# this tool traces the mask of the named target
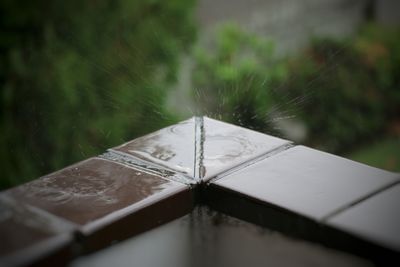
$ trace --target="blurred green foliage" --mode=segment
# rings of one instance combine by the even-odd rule
[[[400,172],[400,137],[389,137],[388,138],[380,139],[362,148],[351,153],[345,156],[351,159],[357,161],[380,168],[392,171]]]
[[[241,30],[237,27],[228,24],[218,34],[214,49],[200,49],[197,53],[194,82],[197,89],[196,95],[201,101],[209,103],[207,110],[213,116],[221,114],[224,119],[247,127],[270,133],[276,132],[276,121],[294,117],[305,125],[308,133],[304,142],[305,144],[335,153],[342,153],[374,138],[383,132],[392,134],[391,125],[400,125],[400,31],[396,29],[387,29],[374,25],[367,25],[361,29],[358,35],[347,40],[335,40],[323,38],[314,40],[304,52],[280,60],[273,51],[271,43],[261,37]],[[216,96],[216,102],[210,102],[204,95]]]
[[[100,152],[109,147],[159,128],[176,119],[165,111],[164,102],[168,87],[175,81],[180,55],[190,44],[194,38],[194,26],[192,12],[194,0],[154,0],[134,1],[112,0],[81,1],[41,0],[35,1],[3,0],[0,4],[0,82],[1,92],[0,145],[2,149],[0,155],[2,173],[0,188],[5,188],[28,180]]]
[[[390,131],[391,125],[400,122],[400,31],[387,29],[373,25],[366,25],[357,36],[351,39],[342,41],[326,39],[315,40],[305,54],[290,60],[287,65],[289,75],[295,78],[283,81],[282,91],[292,98],[303,95],[309,95],[309,99],[299,107],[297,114],[305,123],[308,129],[308,136],[306,144],[336,153],[343,153],[384,133]]]
[[[218,33],[215,46],[210,49],[199,47],[195,50],[196,66],[192,76],[195,87],[195,96],[202,104],[204,110],[202,112],[213,117],[218,117],[226,121],[241,125],[257,130],[272,133],[268,114],[270,107],[274,104],[272,96],[274,92],[268,89],[272,83],[282,79],[286,74],[286,67],[274,57],[274,50],[273,43],[269,40],[244,31],[234,24],[228,24],[221,27]]]

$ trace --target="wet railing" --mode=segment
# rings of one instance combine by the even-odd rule
[[[58,266],[67,264],[74,258],[109,246],[114,243],[163,224],[189,213],[198,205],[205,205],[213,209],[269,229],[352,253],[379,263],[399,263],[400,239],[400,209],[396,208],[400,200],[400,175],[375,168],[302,146],[298,146],[288,141],[204,117],[195,117],[108,150],[104,153],[0,194],[0,229],[2,244],[0,248],[0,263],[5,266],[44,265]]]

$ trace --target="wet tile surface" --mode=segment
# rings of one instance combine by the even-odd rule
[[[188,175],[192,177],[194,176],[195,157],[195,118],[190,119],[155,132],[126,143],[113,149],[113,150],[125,153],[155,163]]]
[[[334,216],[326,222],[330,225],[342,229],[350,233],[365,239],[389,248],[400,253],[400,210],[399,206],[400,202],[400,183],[369,198]]]
[[[98,220],[112,213],[132,205],[137,208],[167,197],[188,188],[184,185],[166,180],[154,175],[99,158],[91,158],[26,184],[7,191],[6,193],[14,198],[45,210],[51,213],[75,223],[82,225]]]
[[[1,194],[0,199],[0,266],[14,266],[29,262],[33,262],[42,256],[48,255],[56,250],[69,245],[72,241],[72,232],[75,227],[71,224],[47,213],[23,204],[2,195]]]
[[[262,225],[286,232],[286,228],[297,228],[309,235],[314,229],[325,235],[326,221],[334,228],[333,234],[339,233],[336,228],[394,249],[398,251],[400,246],[399,232],[400,214],[394,204],[399,202],[400,189],[398,185],[372,197],[367,197],[400,181],[399,175],[374,168],[302,146],[291,147],[288,141],[204,117],[196,117],[137,139],[110,150],[98,157],[89,159],[5,192],[0,197],[0,241],[5,240],[0,246],[0,257],[34,246],[37,252],[44,240],[51,240],[56,247],[63,242],[71,242],[70,230],[78,231],[82,251],[91,252],[145,231],[186,214],[192,210],[197,194],[211,207]],[[132,240],[134,249],[130,246],[119,245],[120,251],[111,248],[100,254],[75,262],[74,266],[125,264],[134,260],[164,266],[222,266],[238,266],[263,264],[280,265],[364,265],[368,263],[350,255],[316,246],[306,242],[274,237],[264,228],[258,227],[203,208],[196,208],[192,214],[174,222],[172,228],[163,226],[150,231],[152,238],[146,238],[147,232]],[[201,179],[208,181],[217,176],[209,188],[200,186],[197,192],[193,184]],[[66,232],[69,238],[57,238]],[[55,225],[52,220],[59,221],[60,225]],[[43,246],[45,251],[50,251],[47,246]]]
[[[77,259],[70,265],[74,267],[87,266],[132,266],[132,262],[139,266],[171,266],[175,267],[184,266],[311,266],[372,266],[371,262],[358,257],[312,243],[288,237],[284,235],[220,213],[204,207],[197,207],[189,214],[172,222],[159,227],[94,254]]]
[[[204,117],[204,137],[203,146],[202,165],[204,169],[202,172],[204,179],[206,180],[220,173],[228,170],[251,159],[252,159],[267,153],[279,147],[290,144],[289,141],[267,135],[223,122]]]
[[[288,141],[222,122],[205,117],[193,118],[175,125],[165,128],[112,149],[113,150],[137,157],[185,174],[191,177],[208,179],[220,173],[228,170],[247,161],[267,153],[277,148],[290,143]]]
[[[224,177],[213,183],[218,186],[263,202],[269,205],[274,205],[318,221],[332,213],[398,180],[395,174],[361,164],[329,154],[301,146],[296,146]]]

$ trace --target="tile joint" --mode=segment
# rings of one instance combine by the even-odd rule
[[[194,142],[195,150],[194,160],[195,158],[194,167],[194,177],[197,182],[201,182],[201,177],[205,176],[204,175],[204,167],[203,163],[204,155],[204,146],[205,134],[204,121],[204,117],[200,116],[196,116],[198,117],[195,117],[195,138]]]
[[[400,180],[396,180],[392,182],[373,191],[368,194],[361,197],[341,207],[340,207],[326,215],[320,220],[320,222],[325,223],[335,216],[367,200],[397,185],[400,184]]]
[[[220,173],[213,177],[208,179],[203,179],[204,169],[203,161],[204,155],[204,121],[203,117],[195,117],[195,151],[194,176],[192,177],[171,169],[165,166],[139,158],[130,154],[112,149],[108,149],[105,153],[98,155],[97,157],[105,160],[114,162],[151,174],[159,176],[164,179],[171,181],[178,182],[193,187],[197,185],[205,184],[207,185],[218,180],[223,178],[228,175],[254,164],[262,160],[273,156],[289,149],[295,146],[293,143],[287,143],[254,158],[252,158],[229,169]]]
[[[192,177],[183,174],[169,169],[163,166],[150,162],[141,159],[129,154],[111,149],[108,149],[106,152],[98,156],[98,157],[109,161],[116,162],[129,167],[151,174],[156,175],[168,180],[181,183],[192,186],[196,183]]]

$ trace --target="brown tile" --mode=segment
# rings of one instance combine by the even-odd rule
[[[161,222],[170,220],[172,216],[179,216],[184,214],[192,207],[192,201],[188,186],[162,178],[162,177],[100,158],[91,158],[13,189],[6,192],[9,196],[34,206],[38,207],[58,216],[80,225],[79,230],[86,236],[95,236],[104,228],[111,229],[111,233],[101,238],[106,246],[112,240],[126,238],[118,233],[119,229],[113,227],[128,220],[132,223],[132,217],[136,220],[130,225],[130,229],[126,229],[122,232],[128,236],[132,233],[136,233],[138,229],[145,229],[147,225],[151,226]],[[170,206],[170,202],[174,203],[175,212],[170,214],[162,213],[149,215],[147,224],[138,216],[144,209],[150,210],[153,205],[164,207]],[[179,202],[174,201],[178,196],[182,197]]]
[[[52,259],[59,265],[65,264],[71,256],[70,248],[73,241],[72,235],[75,228],[74,225],[41,210],[16,201],[1,194],[0,199],[0,266],[17,266],[29,264],[43,264],[47,261],[48,263]]]
[[[91,158],[16,188],[9,191],[12,196],[20,200],[23,200],[30,204],[46,210],[56,215],[78,224],[83,225],[103,217],[108,214],[144,200],[155,195],[162,195],[183,187],[180,185],[161,178],[154,175],[102,159],[96,158]]]

